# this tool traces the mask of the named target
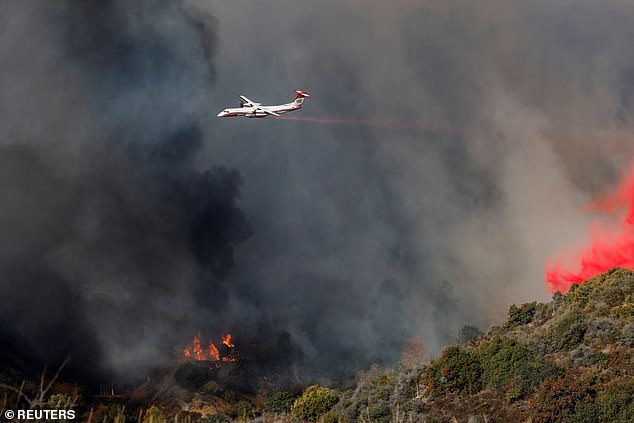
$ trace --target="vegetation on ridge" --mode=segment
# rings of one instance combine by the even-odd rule
[[[549,303],[531,303],[510,306],[506,321],[484,333],[472,326],[465,326],[457,335],[458,342],[446,347],[437,359],[427,362],[423,341],[411,340],[407,343],[400,365],[391,369],[375,367],[360,373],[354,387],[337,391],[323,386],[271,388],[257,393],[244,391],[234,379],[241,374],[238,363],[227,369],[222,380],[204,366],[182,365],[164,378],[150,396],[145,393],[146,403],[134,398],[135,393],[121,399],[122,403],[93,404],[63,384],[40,396],[53,408],[64,408],[64,404],[73,404],[80,414],[78,421],[113,422],[117,421],[188,422],[268,421],[287,422],[311,421],[332,422],[456,422],[463,423],[498,422],[564,423],[597,422],[621,423],[634,421],[634,271],[614,269],[572,287],[566,294],[555,293]],[[0,392],[6,403],[16,404],[15,391],[6,383]],[[9,382],[8,374],[0,373],[0,381]]]

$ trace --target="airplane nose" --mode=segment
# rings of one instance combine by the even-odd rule
[[[224,117],[226,113],[223,111],[219,113],[218,113],[217,117]]]

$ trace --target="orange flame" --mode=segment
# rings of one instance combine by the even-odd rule
[[[218,349],[213,342],[213,341],[210,340],[209,343],[209,352],[210,356],[213,361],[218,361],[220,358],[220,354]]]
[[[200,336],[200,332],[198,336],[194,336],[193,345],[193,350],[196,355],[196,359],[198,360],[202,360],[203,351],[201,347]]]
[[[217,346],[211,338],[208,343],[208,349],[204,350],[201,346],[201,335],[200,331],[193,339],[190,345],[183,348],[183,354],[186,360],[225,362],[234,362],[238,361],[238,356],[235,350],[235,345],[232,341],[232,335],[228,333],[221,336],[221,346],[225,346],[220,349]]]
[[[231,334],[226,334],[222,339],[222,344],[223,344],[230,348],[234,348],[236,346],[231,342],[232,336]]]

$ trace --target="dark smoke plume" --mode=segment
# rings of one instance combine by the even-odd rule
[[[243,181],[239,171],[222,166],[198,170],[194,160],[204,140],[195,116],[195,105],[205,103],[213,84],[216,20],[176,1],[111,2],[69,1],[59,7],[12,3],[5,15],[25,13],[29,19],[43,18],[53,38],[44,48],[55,53],[38,69],[38,59],[3,50],[3,58],[25,67],[24,74],[5,74],[1,83],[32,87],[41,84],[46,90],[27,91],[28,99],[3,95],[2,108],[25,107],[27,113],[38,109],[42,114],[31,120],[22,115],[4,116],[12,131],[4,134],[0,150],[0,171],[2,175],[0,221],[3,238],[0,261],[3,298],[0,318],[18,348],[47,363],[71,355],[74,366],[90,373],[110,372],[137,377],[150,367],[171,360],[175,349],[196,328],[225,324],[220,318],[229,296],[225,275],[234,265],[234,249],[253,233],[237,203]],[[45,41],[26,39],[19,47],[26,53],[37,49],[30,44]],[[59,78],[71,86],[49,87],[48,78],[53,85]],[[29,135],[29,127],[42,128],[41,132]],[[73,75],[72,80],[64,80],[65,71]]]

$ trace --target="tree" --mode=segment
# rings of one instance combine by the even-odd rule
[[[297,399],[296,399],[291,408],[291,411],[294,416],[298,418],[310,421],[314,421],[327,412],[338,402],[338,395],[330,389],[315,385],[307,388],[303,394]]]
[[[485,334],[478,328],[474,326],[469,325],[465,325],[458,333],[458,342],[464,344],[468,344],[472,345]]]

